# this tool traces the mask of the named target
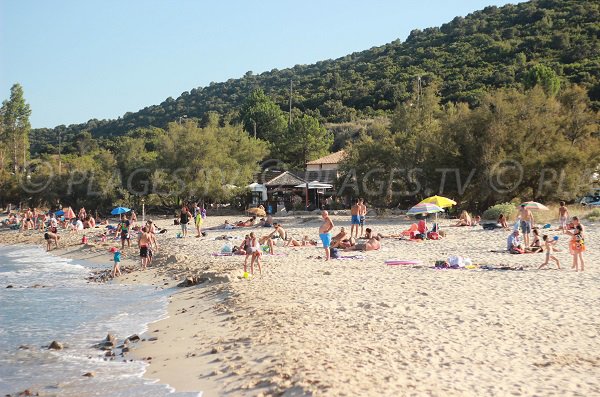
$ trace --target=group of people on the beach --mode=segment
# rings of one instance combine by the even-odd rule
[[[180,212],[178,221],[176,219],[176,223],[180,225],[181,231],[180,236],[183,238],[188,237],[188,225],[193,222],[196,232],[196,237],[198,238],[206,234],[202,232],[202,226],[207,214],[206,209],[202,206],[195,202],[188,206],[187,205],[183,205]]]
[[[430,230],[425,219],[421,219],[401,233],[385,236],[365,226],[367,207],[363,199],[357,199],[352,206],[350,212],[350,233],[343,225],[337,234],[332,234],[335,226],[327,210],[322,212],[318,233],[324,252],[324,259],[327,261],[338,256],[338,251],[373,251],[381,249],[381,240],[386,238],[436,239],[444,236],[436,222]],[[275,222],[272,215],[259,219],[255,216],[233,223],[226,222],[216,228],[228,230],[250,227],[263,227],[274,228],[269,233],[259,236],[253,231],[245,235],[242,245],[231,247],[231,254],[245,255],[244,268],[245,275],[250,261],[250,273],[253,274],[255,263],[261,273],[261,258],[264,253],[275,254],[276,245],[284,247],[318,247],[318,241],[305,235],[298,239],[289,235],[281,223]],[[119,265],[126,246],[131,247],[132,234],[136,232],[141,267],[142,271],[149,266],[158,247],[156,235],[161,232],[151,220],[138,227],[135,211],[128,214],[122,214],[116,226],[108,225],[108,220],[99,222],[108,229],[101,234],[102,241],[106,241],[110,235],[121,242],[121,249],[113,248],[113,278],[121,274]],[[18,225],[14,230],[43,230],[48,250],[59,247],[59,229],[76,231],[100,227],[94,217],[82,207],[76,216],[70,220],[51,212],[43,212],[31,207],[19,213],[11,214],[2,223],[6,226]],[[554,253],[562,251],[558,247],[558,236],[552,238],[546,234],[540,236],[540,230],[535,225],[534,213],[523,204],[520,208],[514,229],[507,239],[507,250],[514,254],[545,252],[545,261],[538,267],[541,269],[548,266],[551,261],[560,269],[560,261]],[[573,268],[577,271],[583,271],[585,265],[583,255],[585,248],[584,229],[577,216],[571,218],[565,203],[561,201],[559,209],[560,230],[565,234],[570,236],[569,251],[573,257]],[[197,231],[196,238],[207,234],[201,230],[207,211],[195,202],[182,207],[176,222],[182,228],[178,237],[186,237],[188,233],[188,224],[192,221]],[[480,217],[473,217],[466,211],[462,211],[456,223],[450,226],[477,226],[480,222]],[[498,219],[498,227],[509,229],[507,219],[502,213]]]
[[[546,234],[540,236],[540,230],[535,226],[534,216],[531,210],[522,204],[519,209],[518,219],[513,231],[507,238],[507,250],[513,254],[536,253],[545,252],[545,260],[539,267],[539,269],[546,268],[552,260],[556,265],[557,269],[560,269],[560,261],[554,254],[562,250],[557,247],[559,239],[558,235],[551,238]],[[561,202],[559,209],[559,220],[560,226],[557,230],[570,237],[569,244],[569,251],[573,258],[572,267],[576,271],[584,271],[585,264],[583,254],[586,251],[584,233],[584,228],[577,216],[573,216],[569,223],[569,212],[564,202]],[[529,241],[532,234],[533,240]]]

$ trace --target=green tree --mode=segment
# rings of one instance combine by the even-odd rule
[[[246,100],[241,109],[240,116],[246,132],[251,136],[271,142],[275,141],[281,137],[285,132],[287,121],[283,112],[276,103],[265,94],[262,89],[255,89]]]
[[[524,85],[526,89],[531,89],[537,85],[541,86],[546,94],[550,96],[556,96],[560,89],[560,80],[556,73],[550,68],[544,65],[536,64],[531,68],[524,77]]]
[[[307,162],[318,158],[328,154],[333,142],[333,134],[320,124],[316,118],[308,115],[303,115],[293,118],[292,124],[289,127],[284,139],[274,142],[277,151],[282,154],[282,160],[287,163],[295,167],[304,168]]]
[[[21,85],[17,83],[11,87],[10,99],[3,101],[0,113],[2,121],[0,139],[0,165],[4,168],[5,159],[8,158],[15,174],[25,167],[27,159],[29,158],[29,132],[31,128],[29,117],[31,113],[30,107],[25,101],[23,89]]]
[[[159,165],[153,175],[153,185],[157,194],[172,199],[185,198],[223,200],[227,199],[229,192],[224,186],[229,185],[243,186],[249,183],[258,169],[259,162],[267,153],[267,146],[264,141],[251,137],[239,126],[226,125],[222,127],[211,125],[201,129],[194,121],[188,121],[183,124],[169,123],[166,135],[159,145],[157,161]]]

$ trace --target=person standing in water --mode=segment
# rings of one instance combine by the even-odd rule
[[[319,235],[323,244],[325,251],[326,256],[324,257],[327,262],[330,258],[331,230],[335,227],[332,221],[329,216],[328,211],[323,211],[322,216],[323,222],[319,229]],[[358,230],[358,224],[357,226],[357,232]]]

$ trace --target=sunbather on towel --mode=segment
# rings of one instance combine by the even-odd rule
[[[371,251],[378,250],[381,248],[380,237],[376,236],[377,237],[373,237],[365,242],[356,243],[355,245],[345,249],[347,251]]]

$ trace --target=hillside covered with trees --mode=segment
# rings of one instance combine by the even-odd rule
[[[442,26],[412,31],[404,43],[399,40],[340,58],[279,70],[275,69],[258,75],[248,71],[243,77],[192,89],[176,98],[167,98],[163,103],[125,114],[116,120],[91,120],[84,124],[32,130],[33,153],[56,151],[59,133],[64,141],[74,141],[87,132],[94,138],[120,136],[136,128],[152,126],[162,128],[182,117],[202,119],[209,112],[217,112],[225,121],[239,120],[239,110],[252,91],[259,87],[283,109],[287,109],[290,83],[293,79],[293,106],[318,118],[320,122],[348,122],[390,113],[401,103],[409,99],[418,78],[438,82],[442,102],[465,102],[477,106],[486,90],[493,88],[518,88],[531,65],[542,64],[552,69],[563,83],[575,83],[586,89],[595,109],[600,108],[600,9],[598,2],[571,0],[534,0],[529,2],[499,7],[491,6],[464,17],[457,17]]]
[[[600,172],[600,6],[597,2],[536,0],[527,3],[487,8],[439,27],[412,32],[404,44],[399,41],[334,60],[255,75],[249,72],[242,78],[199,88],[115,120],[92,120],[85,124],[32,130],[29,121],[31,110],[21,86],[16,83],[0,109],[0,203],[28,203],[32,206],[61,204],[108,209],[114,202],[134,207],[141,204],[171,207],[185,199],[225,202],[244,195],[244,188],[264,168],[302,169],[307,162],[344,147],[346,154],[335,195],[349,197],[364,196],[373,206],[405,206],[433,193],[454,197],[462,208],[480,210],[499,202],[517,200],[573,200],[588,189],[595,173]],[[294,84],[292,111],[288,111],[290,79]]]

